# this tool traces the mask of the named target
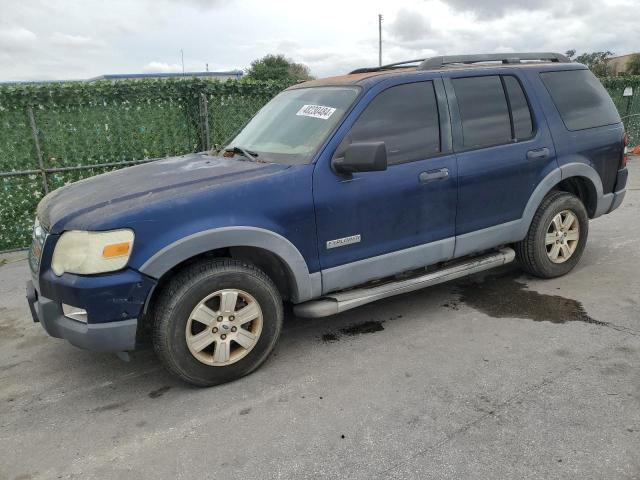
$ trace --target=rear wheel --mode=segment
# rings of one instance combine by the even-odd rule
[[[201,262],[176,275],[160,294],[155,310],[156,315],[153,334],[154,348],[167,369],[188,383],[200,386],[210,386],[234,380],[255,370],[267,357],[272,350],[280,334],[283,316],[282,301],[277,288],[265,273],[253,266],[239,261],[227,259]]]
[[[584,250],[588,234],[588,216],[585,208],[580,199],[570,193],[562,192],[553,192],[545,198],[534,216],[526,238],[515,245],[516,253],[520,264],[524,270],[536,276],[544,278],[554,278],[565,274],[572,270],[578,262]]]

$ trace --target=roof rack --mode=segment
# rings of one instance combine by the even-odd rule
[[[365,67],[354,70],[350,72],[350,74],[365,73],[375,72],[384,70],[388,70],[402,68],[406,68],[418,65],[410,65],[413,64],[421,64],[429,59],[420,58],[422,59],[418,59],[410,60],[388,64],[378,67]]]
[[[459,55],[439,56],[426,59],[420,63],[417,70],[425,70],[438,69],[451,64],[463,64],[468,65],[476,63],[489,62],[500,62],[504,64],[518,64],[524,61],[539,61],[546,62],[567,63],[572,62],[568,57],[562,54],[549,52],[527,52],[523,53],[509,53],[487,54]]]

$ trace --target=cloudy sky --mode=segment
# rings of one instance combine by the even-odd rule
[[[640,0],[326,0],[311,3],[299,0],[0,0],[0,80],[82,79],[106,73],[160,72],[180,70],[180,49],[184,50],[185,69],[203,71],[207,62],[210,70],[245,69],[252,59],[271,53],[282,53],[309,66],[313,75],[322,76],[343,73],[357,67],[377,64],[377,13],[383,13],[383,61],[389,62],[438,54],[501,51],[579,51],[610,50],[619,55],[640,50],[640,32],[632,17],[640,10]]]

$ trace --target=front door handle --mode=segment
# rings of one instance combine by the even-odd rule
[[[447,179],[449,176],[449,170],[446,168],[440,168],[442,169],[428,170],[430,171],[420,172],[419,179],[421,183],[426,183],[434,181]]]
[[[539,149],[531,150],[527,152],[527,158],[530,160],[545,159],[549,157],[550,152],[548,148],[544,147]]]

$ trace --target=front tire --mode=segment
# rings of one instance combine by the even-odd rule
[[[572,270],[581,258],[587,241],[589,222],[586,210],[581,200],[574,195],[566,192],[557,191],[550,194],[545,198],[537,210],[525,239],[515,245],[516,254],[521,267],[530,274],[543,278],[555,278],[566,274]]]
[[[197,386],[211,386],[231,381],[251,373],[263,363],[273,349],[281,331],[283,318],[282,299],[275,285],[267,275],[253,265],[230,259],[217,259],[198,263],[178,273],[163,289],[156,304],[153,337],[154,349],[166,368],[181,379]]]

